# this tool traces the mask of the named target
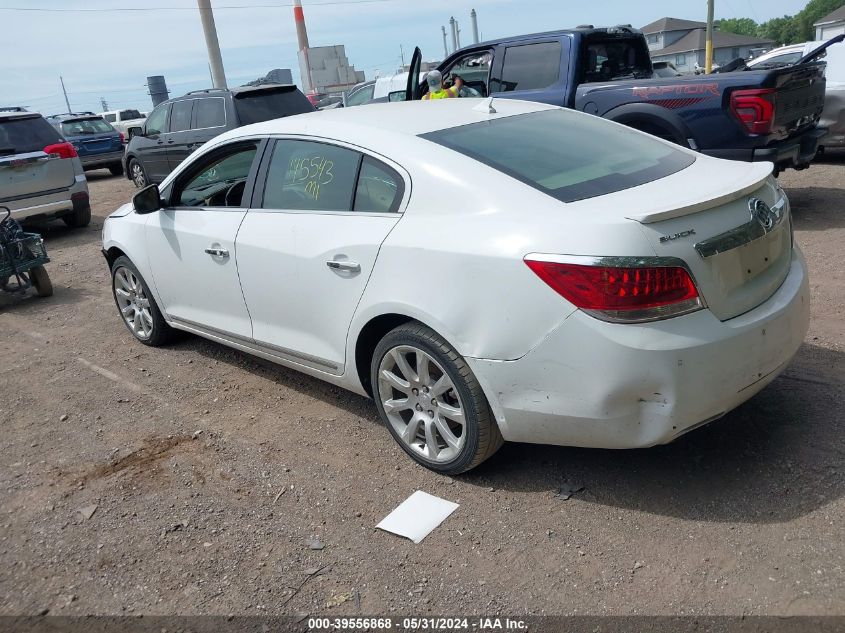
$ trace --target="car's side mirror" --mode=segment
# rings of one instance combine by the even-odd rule
[[[135,211],[140,214],[148,214],[162,209],[162,202],[158,185],[152,184],[145,187],[139,191],[133,196],[132,200]]]
[[[130,140],[135,136],[143,136],[143,128],[137,126],[133,126],[128,129],[128,137]]]

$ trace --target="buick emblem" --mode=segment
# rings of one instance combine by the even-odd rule
[[[755,197],[749,198],[748,206],[751,213],[752,219],[756,220],[765,230],[770,230],[773,226],[775,222],[775,215],[769,206],[762,200]]]

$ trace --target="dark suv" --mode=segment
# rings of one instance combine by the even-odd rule
[[[232,89],[212,89],[196,91],[161,103],[149,114],[143,127],[130,129],[130,140],[124,158],[127,176],[139,189],[151,183],[159,183],[194,150],[223,132],[252,123],[314,111],[314,107],[296,86],[273,84]]]

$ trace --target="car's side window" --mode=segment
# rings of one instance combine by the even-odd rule
[[[356,180],[361,160],[361,154],[352,150],[325,143],[295,140],[281,140],[276,142],[269,165],[261,208],[270,209],[325,211],[351,211]]]
[[[560,74],[561,50],[561,45],[560,41],[555,41],[507,47],[505,51],[499,91],[505,92],[548,88],[557,82]]]
[[[484,51],[475,53],[461,58],[443,74],[451,83],[457,75],[463,80],[465,86],[479,93],[478,95],[470,93],[466,94],[461,94],[461,96],[488,96],[488,81],[492,57],[490,52]]]
[[[189,130],[191,127],[191,118],[194,100],[175,101],[172,105],[172,110],[170,122],[170,132],[177,132]]]
[[[117,122],[116,121],[116,115],[114,114],[106,114],[104,118],[105,118],[105,120],[111,123]]]
[[[357,183],[353,210],[357,212],[372,212],[383,213],[396,212],[400,204],[404,188],[403,180],[394,170],[380,162],[368,156],[364,156],[361,166]]]
[[[145,127],[145,134],[150,135],[156,135],[167,132],[167,117],[170,106],[170,104],[164,104],[159,106],[152,111],[147,119]]]
[[[216,127],[221,127],[226,124],[224,99],[219,97],[198,98],[195,103],[194,110],[195,124],[193,129],[202,129]]]
[[[258,142],[241,143],[201,159],[186,172],[183,179],[178,179],[172,197],[175,206],[188,207],[232,207],[243,208],[248,202],[243,196],[252,165],[257,152]]]

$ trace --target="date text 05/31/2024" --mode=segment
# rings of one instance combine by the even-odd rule
[[[442,631],[492,631],[501,630],[522,631],[528,629],[528,624],[524,621],[516,618],[500,617],[406,617],[402,618],[382,617],[354,617],[342,618],[309,618],[307,624],[309,630],[390,630],[394,629],[408,631],[419,630]]]

